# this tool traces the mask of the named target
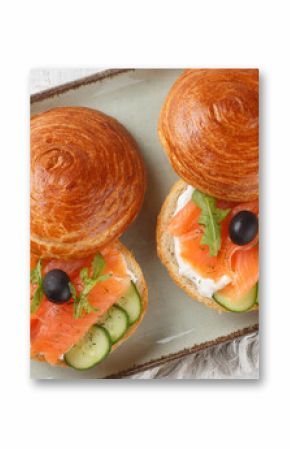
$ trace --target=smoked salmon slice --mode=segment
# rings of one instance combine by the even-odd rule
[[[234,277],[231,283],[218,292],[219,294],[226,297],[234,299],[237,298],[241,298],[245,293],[249,292],[254,285],[258,282],[259,275],[258,271],[259,261],[259,254],[258,245],[256,245],[247,251],[236,251],[232,258],[232,270],[234,273]]]
[[[200,276],[218,281],[224,275],[231,277],[231,283],[219,292],[231,291],[232,295],[236,295],[245,293],[251,289],[258,280],[259,265],[258,254],[258,237],[248,244],[243,246],[238,246],[231,241],[228,230],[231,219],[239,212],[243,210],[247,210],[257,214],[259,210],[257,201],[239,204],[222,201],[217,201],[217,206],[221,208],[231,208],[231,211],[221,224],[221,248],[217,256],[210,256],[208,245],[201,244],[201,240],[203,236],[203,226],[198,223],[201,211],[191,199],[184,207],[171,218],[167,230],[174,237],[178,238],[180,254],[183,260],[189,264]]]
[[[46,361],[51,364],[56,364],[61,357],[65,353],[86,334],[90,327],[114,304],[120,299],[130,286],[130,278],[126,270],[126,265],[121,252],[112,245],[101,251],[101,253],[105,260],[104,274],[109,272],[113,275],[108,279],[97,283],[88,296],[90,304],[98,309],[96,312],[85,314],[79,318],[74,318],[74,306],[73,301],[63,304],[55,304],[51,302],[44,296],[38,309],[31,317],[31,355],[34,356],[39,354],[43,355]],[[42,273],[43,277],[49,271],[56,268],[61,269],[67,273],[76,289],[77,293],[80,293],[83,287],[82,281],[79,275],[81,269],[85,267],[91,268],[92,256],[88,258],[74,261],[50,260],[43,260]],[[33,260],[31,265],[36,264],[37,260]]]

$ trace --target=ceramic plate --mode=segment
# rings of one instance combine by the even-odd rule
[[[47,363],[31,362],[31,377],[38,379],[52,378],[74,379],[89,378],[122,377],[219,343],[252,332],[258,328],[258,312],[241,314],[225,313],[220,314],[192,300],[175,285],[158,259],[156,252],[155,230],[157,216],[164,200],[174,182],[178,179],[167,159],[157,138],[157,125],[160,108],[169,89],[181,72],[180,70],[154,70],[123,70],[109,71],[31,96],[31,114],[39,113],[58,106],[84,106],[97,109],[115,117],[132,133],[139,145],[147,167],[148,175],[148,187],[143,208],[138,217],[121,239],[135,255],[142,268],[149,287],[149,307],[144,319],[135,334],[98,366],[87,371],[83,372],[49,366]]]

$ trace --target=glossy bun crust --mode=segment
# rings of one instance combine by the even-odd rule
[[[74,258],[84,257],[103,247],[122,234],[138,213],[143,201],[145,189],[145,176],[144,165],[138,150],[137,144],[125,128],[113,118],[95,110],[77,107],[64,107],[50,110],[32,117],[31,122],[31,252],[41,257]]]
[[[227,200],[241,202],[257,199],[258,195],[259,137],[259,77],[257,69],[193,69],[184,71],[172,87],[162,108],[159,123],[159,136],[174,169],[183,180],[204,192],[215,197]]]

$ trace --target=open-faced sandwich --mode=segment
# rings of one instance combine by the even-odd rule
[[[31,122],[31,311],[31,358],[54,365],[70,366],[76,369],[88,369],[100,362],[135,331],[143,317],[147,306],[147,287],[141,270],[130,251],[119,242],[118,238],[135,218],[142,205],[146,185],[144,165],[135,141],[124,127],[113,118],[92,109],[75,107],[64,107],[50,110],[32,117]]]
[[[158,220],[157,231],[157,244],[159,257],[167,268],[174,281],[193,298],[219,311],[244,312],[258,307],[258,272],[259,268],[258,249],[258,177],[259,155],[258,145],[259,129],[259,75],[256,69],[198,69],[184,71],[169,92],[160,115],[158,131],[161,142],[175,171],[182,179],[174,185],[164,203]]]

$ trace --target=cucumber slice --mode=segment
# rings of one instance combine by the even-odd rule
[[[119,300],[117,304],[128,314],[129,320],[129,324],[131,325],[136,322],[139,318],[142,310],[141,299],[139,292],[135,284],[131,281],[130,287],[129,288],[125,295]]]
[[[71,367],[78,370],[85,370],[91,368],[102,361],[109,353],[111,348],[111,344],[110,337],[106,329],[97,325],[93,325],[85,336],[74,346],[65,354],[64,359],[67,364]]]
[[[259,283],[257,283],[257,289],[256,304],[260,305],[259,304]]]
[[[120,340],[126,332],[129,326],[129,317],[126,311],[118,306],[112,306],[109,310],[100,324],[107,330],[110,336],[112,344],[113,344]]]
[[[217,292],[215,293],[213,297],[216,302],[226,309],[233,312],[244,312],[248,310],[255,304],[257,296],[257,283],[252,289],[240,298],[236,299],[233,299],[229,297],[222,295]]]

